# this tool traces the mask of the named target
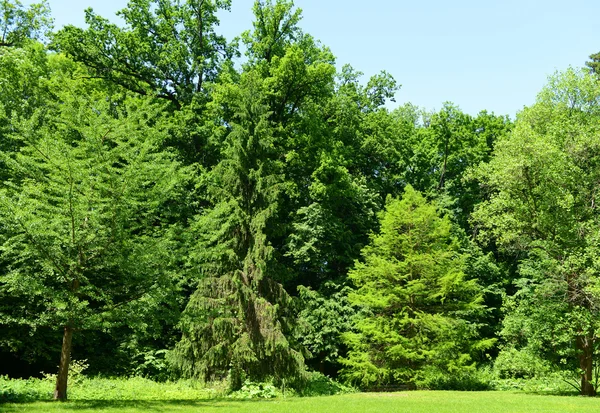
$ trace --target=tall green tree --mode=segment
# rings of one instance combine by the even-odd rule
[[[243,75],[241,85],[230,85],[225,92],[227,101],[234,106],[235,113],[224,148],[223,160],[210,172],[208,190],[216,205],[203,213],[197,222],[198,244],[192,257],[192,264],[199,267],[201,280],[186,309],[182,321],[183,338],[173,353],[174,364],[186,375],[208,380],[230,373],[232,388],[240,388],[244,375],[257,379],[273,376],[278,379],[298,378],[303,370],[303,356],[291,340],[292,318],[290,297],[277,280],[272,243],[269,236],[270,228],[279,211],[282,194],[286,191],[280,145],[273,133],[275,129],[266,104],[265,83],[255,71]]]
[[[51,107],[36,111],[32,118],[15,123],[14,138],[23,141],[20,151],[0,154],[11,175],[0,187],[0,210],[3,238],[0,248],[0,258],[7,271],[0,274],[0,294],[3,298],[0,319],[2,325],[47,326],[63,331],[62,350],[54,397],[60,400],[67,399],[67,381],[73,334],[77,330],[106,329],[124,323],[133,324],[145,322],[143,317],[173,291],[175,279],[170,269],[171,251],[175,245],[172,235],[174,230],[170,213],[177,205],[186,173],[171,154],[159,149],[164,135],[151,126],[165,107],[130,98],[120,109],[95,94],[76,93],[77,81],[62,83],[61,100]]]
[[[513,134],[498,143],[491,162],[479,168],[478,176],[490,198],[476,209],[474,218],[480,227],[480,235],[483,240],[494,240],[503,250],[521,253],[518,292],[509,302],[504,335],[515,339],[516,326],[540,322],[535,328],[521,328],[516,341],[519,347],[531,345],[538,350],[549,348],[575,363],[574,370],[580,372],[580,387],[582,395],[595,395],[593,376],[598,337],[598,310],[600,306],[598,260],[599,219],[597,212],[597,186],[600,179],[600,86],[594,77],[581,71],[571,69],[550,78],[548,84],[538,96],[536,103],[519,114]],[[546,350],[541,355],[549,355]]]
[[[464,272],[466,256],[461,250],[458,240],[452,233],[452,225],[448,215],[444,216],[418,192],[408,185],[401,200],[389,199],[381,216],[381,232],[373,236],[371,242],[362,252],[362,259],[349,274],[357,289],[349,295],[350,302],[361,306],[366,314],[355,323],[356,332],[345,333],[344,339],[350,349],[347,358],[343,359],[342,378],[362,386],[411,383],[419,385],[426,383],[428,373],[434,370],[437,374],[458,375],[474,366],[472,356],[479,350],[485,350],[493,342],[479,339],[477,324],[469,321],[469,317],[483,311],[480,289],[475,279],[467,279]]]
[[[192,102],[195,96],[201,101],[206,99],[206,84],[215,80],[223,62],[232,57],[234,50],[216,31],[218,24],[217,11],[230,8],[231,0],[131,0],[126,8],[117,13],[126,22],[123,28],[95,14],[92,9],[86,9],[86,23],[90,26],[86,30],[68,25],[53,36],[53,47],[87,66],[95,77],[108,80],[140,95],[149,95],[170,101],[176,109]]]
[[[334,70],[332,54],[299,30],[296,24],[298,15],[290,1],[255,2],[256,29],[244,35],[249,57],[238,82],[234,77],[216,87],[213,105],[223,120],[224,142],[221,161],[209,175],[208,188],[214,208],[205,211],[199,221],[199,252],[194,259],[204,278],[186,310],[183,339],[174,355],[177,364],[186,374],[209,378],[231,369],[234,388],[238,384],[242,371],[257,379],[269,375],[279,378],[299,376],[304,368],[302,351],[293,334],[294,314],[290,297],[284,286],[291,286],[294,293],[298,275],[297,268],[287,255],[295,211],[305,204],[306,177],[314,172],[315,162],[305,163],[301,159],[320,160],[320,145],[302,145],[311,139],[310,131],[320,127],[317,116],[319,105],[332,95]],[[211,328],[216,323],[224,329]]]

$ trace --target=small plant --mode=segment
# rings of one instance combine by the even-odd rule
[[[81,384],[86,377],[83,373],[89,366],[86,359],[82,360],[73,360],[70,362],[68,376],[68,382],[70,385],[77,384]],[[56,374],[50,373],[44,373],[44,377],[43,380],[53,383],[56,381]]]
[[[274,398],[282,394],[273,384],[269,382],[263,383],[257,383],[249,380],[245,380],[240,390],[231,393],[228,397],[239,399],[267,399]]]
[[[9,379],[8,376],[0,376],[0,403],[13,402],[28,402],[42,400],[50,400],[52,396],[52,387],[46,380],[32,378],[30,379]]]

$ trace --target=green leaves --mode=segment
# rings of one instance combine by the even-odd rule
[[[597,317],[600,300],[595,287],[598,282],[597,256],[598,220],[596,209],[596,199],[600,154],[600,130],[598,126],[600,88],[596,80],[584,73],[570,69],[550,78],[547,86],[539,95],[536,104],[520,113],[512,136],[498,143],[492,160],[477,171],[480,181],[485,182],[490,198],[479,206],[474,214],[474,219],[482,224],[481,239],[493,239],[504,249],[526,253],[520,264],[519,271],[524,280],[520,284],[518,293],[507,301],[508,313],[504,321],[505,329],[503,333],[507,340],[514,341],[514,326],[518,324],[529,326],[518,340],[517,345],[554,359],[545,349],[550,345],[556,355],[577,346],[580,363],[592,363],[585,353],[591,351],[591,342],[598,339],[597,324],[587,322]],[[582,392],[591,380],[591,371],[582,378]]]
[[[0,48],[7,47],[22,47],[29,40],[41,40],[48,34],[52,27],[52,20],[50,17],[50,11],[47,0],[43,0],[39,3],[30,4],[27,8],[18,0],[2,0],[0,3]]]
[[[202,102],[206,101],[206,82],[215,81],[221,69],[221,64],[231,58],[234,52],[223,37],[214,32],[219,22],[216,16],[217,10],[230,8],[230,0],[171,0],[167,1],[147,0],[133,0],[120,13],[125,22],[125,28],[120,27],[97,15],[90,8],[86,12],[86,21],[90,28],[85,30],[72,26],[67,26],[54,35],[52,47],[65,53],[76,61],[84,63],[95,77],[102,78],[141,95],[152,95],[172,102],[176,110],[189,103],[196,97]]]
[[[73,101],[56,106],[16,125],[16,135],[22,142],[22,149],[16,153],[4,153],[3,158],[11,173],[11,179],[5,182],[0,193],[0,214],[4,223],[2,253],[8,272],[3,277],[2,287],[23,300],[21,323],[37,322],[27,311],[29,299],[44,307],[48,325],[70,323],[80,328],[97,328],[106,320],[117,321],[130,303],[171,282],[167,276],[171,250],[170,223],[165,206],[176,200],[185,180],[185,172],[169,153],[159,150],[163,136],[149,125],[150,119],[160,116],[161,106],[129,99],[120,111],[123,116],[114,119],[110,114],[114,109],[109,102],[88,101],[90,97],[80,96]]]

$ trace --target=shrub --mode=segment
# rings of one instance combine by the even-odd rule
[[[310,397],[314,396],[331,395],[344,394],[356,392],[357,390],[351,387],[339,383],[319,372],[309,372],[307,375],[306,381],[303,387],[297,391],[298,395]]]
[[[415,385],[420,389],[435,390],[479,391],[491,390],[492,386],[492,374],[487,370],[465,369],[451,373],[446,372],[434,367],[426,367],[419,372],[414,381]]]
[[[579,384],[576,376],[569,372],[553,372],[543,377],[538,377],[527,379],[519,378],[497,379],[493,380],[491,384],[494,390],[505,391],[523,391],[531,393],[560,394],[578,394],[579,391],[577,387]]]
[[[239,399],[265,399],[274,398],[282,394],[271,382],[265,382],[259,383],[248,380],[245,380],[242,385],[241,389],[236,391],[232,392],[228,397]]]
[[[532,352],[525,349],[518,350],[514,348],[506,348],[501,350],[494,364],[494,373],[501,379],[530,379],[536,377],[543,377],[549,374],[553,370],[548,363]]]

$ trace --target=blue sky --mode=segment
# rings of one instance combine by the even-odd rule
[[[468,113],[474,114],[484,109],[513,117],[523,106],[532,104],[549,75],[570,66],[582,67],[590,54],[600,51],[600,0],[453,0],[377,0],[363,1],[341,0],[295,0],[295,4],[303,10],[302,28],[330,48],[337,57],[339,66],[348,63],[368,76],[383,70],[390,72],[402,86],[396,97],[397,104],[409,102],[428,109],[439,109],[444,101],[452,101]],[[65,24],[84,25],[84,8],[91,7],[100,15],[113,19],[116,11],[126,6],[126,0],[49,0],[57,29]],[[221,30],[230,39],[251,27],[253,0],[233,0],[232,10],[221,14]]]

